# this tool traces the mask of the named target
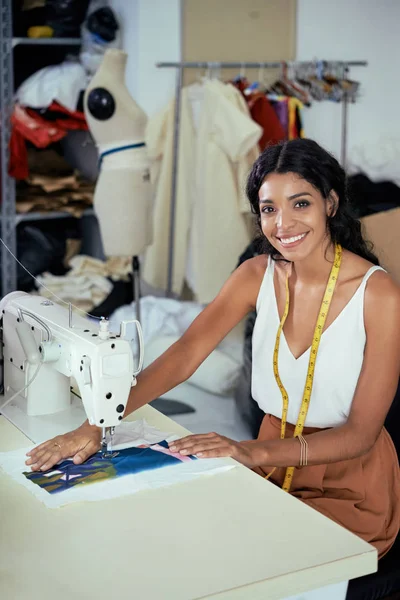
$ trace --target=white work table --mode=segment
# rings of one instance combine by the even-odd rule
[[[202,598],[221,600],[270,600],[279,599],[376,571],[376,549],[244,467],[240,466],[231,470],[184,483],[110,500],[73,504],[57,509],[48,509],[26,489],[4,474],[0,473],[0,597],[6,600],[88,600],[106,598],[117,600],[192,600]],[[0,453],[29,446],[29,440],[4,418],[0,416]],[[150,407],[143,407],[132,418],[143,418],[160,429],[184,435],[187,431]]]

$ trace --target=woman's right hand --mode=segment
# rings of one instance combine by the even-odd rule
[[[47,471],[61,461],[68,458],[72,458],[75,464],[81,464],[100,449],[101,445],[101,429],[95,426],[91,426],[86,422],[75,430],[66,434],[58,436],[41,444],[27,453],[26,465],[30,466],[32,471]]]

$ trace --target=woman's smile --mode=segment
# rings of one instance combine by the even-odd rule
[[[302,243],[306,237],[309,232],[305,232],[294,236],[276,236],[276,238],[281,245],[286,249],[290,249],[296,247]]]

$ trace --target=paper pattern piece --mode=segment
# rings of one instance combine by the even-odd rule
[[[4,453],[0,453],[0,467],[17,482],[23,486],[49,508],[56,508],[76,502],[105,500],[172,485],[178,483],[187,482],[202,476],[209,476],[235,468],[235,462],[229,459],[196,459],[180,456],[170,452],[166,440],[170,441],[179,437],[175,434],[161,431],[151,426],[144,419],[134,422],[125,422],[117,428],[114,442],[120,441],[122,445],[114,445],[112,449],[122,448],[118,451],[120,456],[131,456],[138,452],[151,457],[150,466],[146,465],[146,461],[137,461],[138,468],[135,473],[131,464],[127,469],[122,460],[118,468],[114,467],[116,472],[119,468],[128,472],[122,476],[108,473],[104,466],[97,479],[93,476],[94,464],[100,460],[96,454],[83,465],[76,465],[78,471],[74,471],[70,460],[60,463],[58,470],[53,469],[46,474],[29,472],[25,464],[26,454],[32,447]],[[55,479],[41,480],[50,474]],[[72,484],[77,474],[77,483]],[[89,466],[85,472],[82,467]],[[154,466],[158,460],[160,466]]]
[[[112,450],[119,450],[133,446],[148,445],[153,445],[165,440],[169,442],[179,438],[180,436],[168,432],[164,432],[153,426],[149,425],[145,419],[139,419],[135,421],[124,421],[116,428],[112,443]]]
[[[82,464],[76,466],[71,459],[62,461],[55,468],[45,472],[36,472],[26,471],[22,473],[26,478],[51,494],[63,492],[78,485],[85,485],[140,472],[190,461],[197,460],[195,456],[183,456],[171,452],[168,448],[168,443],[164,441],[157,445],[128,448],[119,451],[111,458],[103,458],[100,452],[97,453]]]

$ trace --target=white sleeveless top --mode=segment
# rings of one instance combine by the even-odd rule
[[[322,334],[315,368],[313,388],[305,426],[323,428],[339,426],[347,421],[356,387],[362,366],[366,337],[364,322],[364,294],[367,281],[376,270],[385,270],[375,265],[368,270],[356,292],[335,320]],[[282,397],[273,373],[273,355],[277,331],[280,322],[274,286],[274,261],[270,259],[259,292],[256,305],[257,314],[252,339],[252,395],[264,412],[282,418]],[[296,425],[301,404],[307,373],[311,347],[297,359],[292,355],[282,331],[278,360],[280,377],[289,397],[287,422]]]

